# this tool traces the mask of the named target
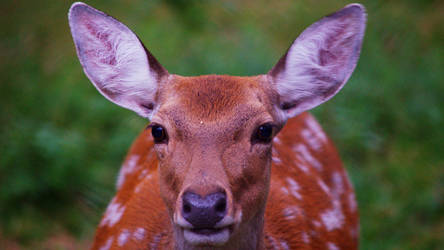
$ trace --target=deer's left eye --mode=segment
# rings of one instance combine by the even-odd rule
[[[269,123],[265,123],[265,124],[260,125],[253,134],[252,137],[252,143],[270,143],[273,136],[273,125]]]
[[[151,128],[151,132],[154,139],[155,143],[163,143],[167,141],[167,135],[166,131],[162,126],[158,125],[153,125]]]

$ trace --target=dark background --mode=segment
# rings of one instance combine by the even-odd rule
[[[67,21],[67,11],[72,1],[22,1],[2,0],[0,7],[0,249],[74,249],[87,247],[106,205],[115,192],[114,183],[123,158],[132,141],[148,122],[109,102],[99,94],[84,75],[76,56]],[[437,249],[444,245],[444,46],[444,1],[386,0],[363,0],[368,12],[368,25],[359,63],[348,84],[333,100],[312,111],[336,144],[356,189],[361,218],[361,249]],[[125,0],[87,1],[87,3],[116,17],[133,29],[158,60],[172,73],[186,75],[213,74],[253,75],[267,72],[277,61],[294,39],[303,29],[323,16],[339,9],[350,2],[345,1],[295,0],[268,1],[264,0],[227,1],[205,0]]]

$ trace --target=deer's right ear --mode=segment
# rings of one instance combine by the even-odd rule
[[[364,6],[357,4],[350,4],[344,8],[322,19],[308,27],[294,42],[286,53],[268,74],[279,97],[278,108],[283,111],[284,117],[287,119],[300,113],[315,107],[333,97],[346,83],[353,71],[358,61],[365,29],[366,17]]]
[[[70,28],[79,59],[86,75],[91,81],[101,94],[111,101],[123,107],[134,111],[143,117],[151,118],[152,115],[157,105],[156,100],[156,91],[161,80],[169,74],[146,49],[135,34],[126,26],[110,16],[83,3],[78,2],[73,4],[70,9],[68,15]]]

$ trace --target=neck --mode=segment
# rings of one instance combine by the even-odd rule
[[[264,238],[263,234],[264,220],[264,215],[263,211],[257,215],[245,224],[239,226],[231,236],[229,241],[225,245],[221,246],[197,246],[191,245],[184,240],[183,234],[181,230],[177,228],[174,229],[173,237],[174,237],[173,243],[171,243],[175,245],[171,248],[178,250],[213,250],[252,249],[260,250],[264,249]]]

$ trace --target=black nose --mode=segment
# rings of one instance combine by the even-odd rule
[[[226,194],[223,192],[217,192],[207,195],[203,198],[199,195],[192,192],[185,192],[183,198],[182,215],[188,222],[192,224],[195,229],[208,228],[213,228],[226,214]]]

